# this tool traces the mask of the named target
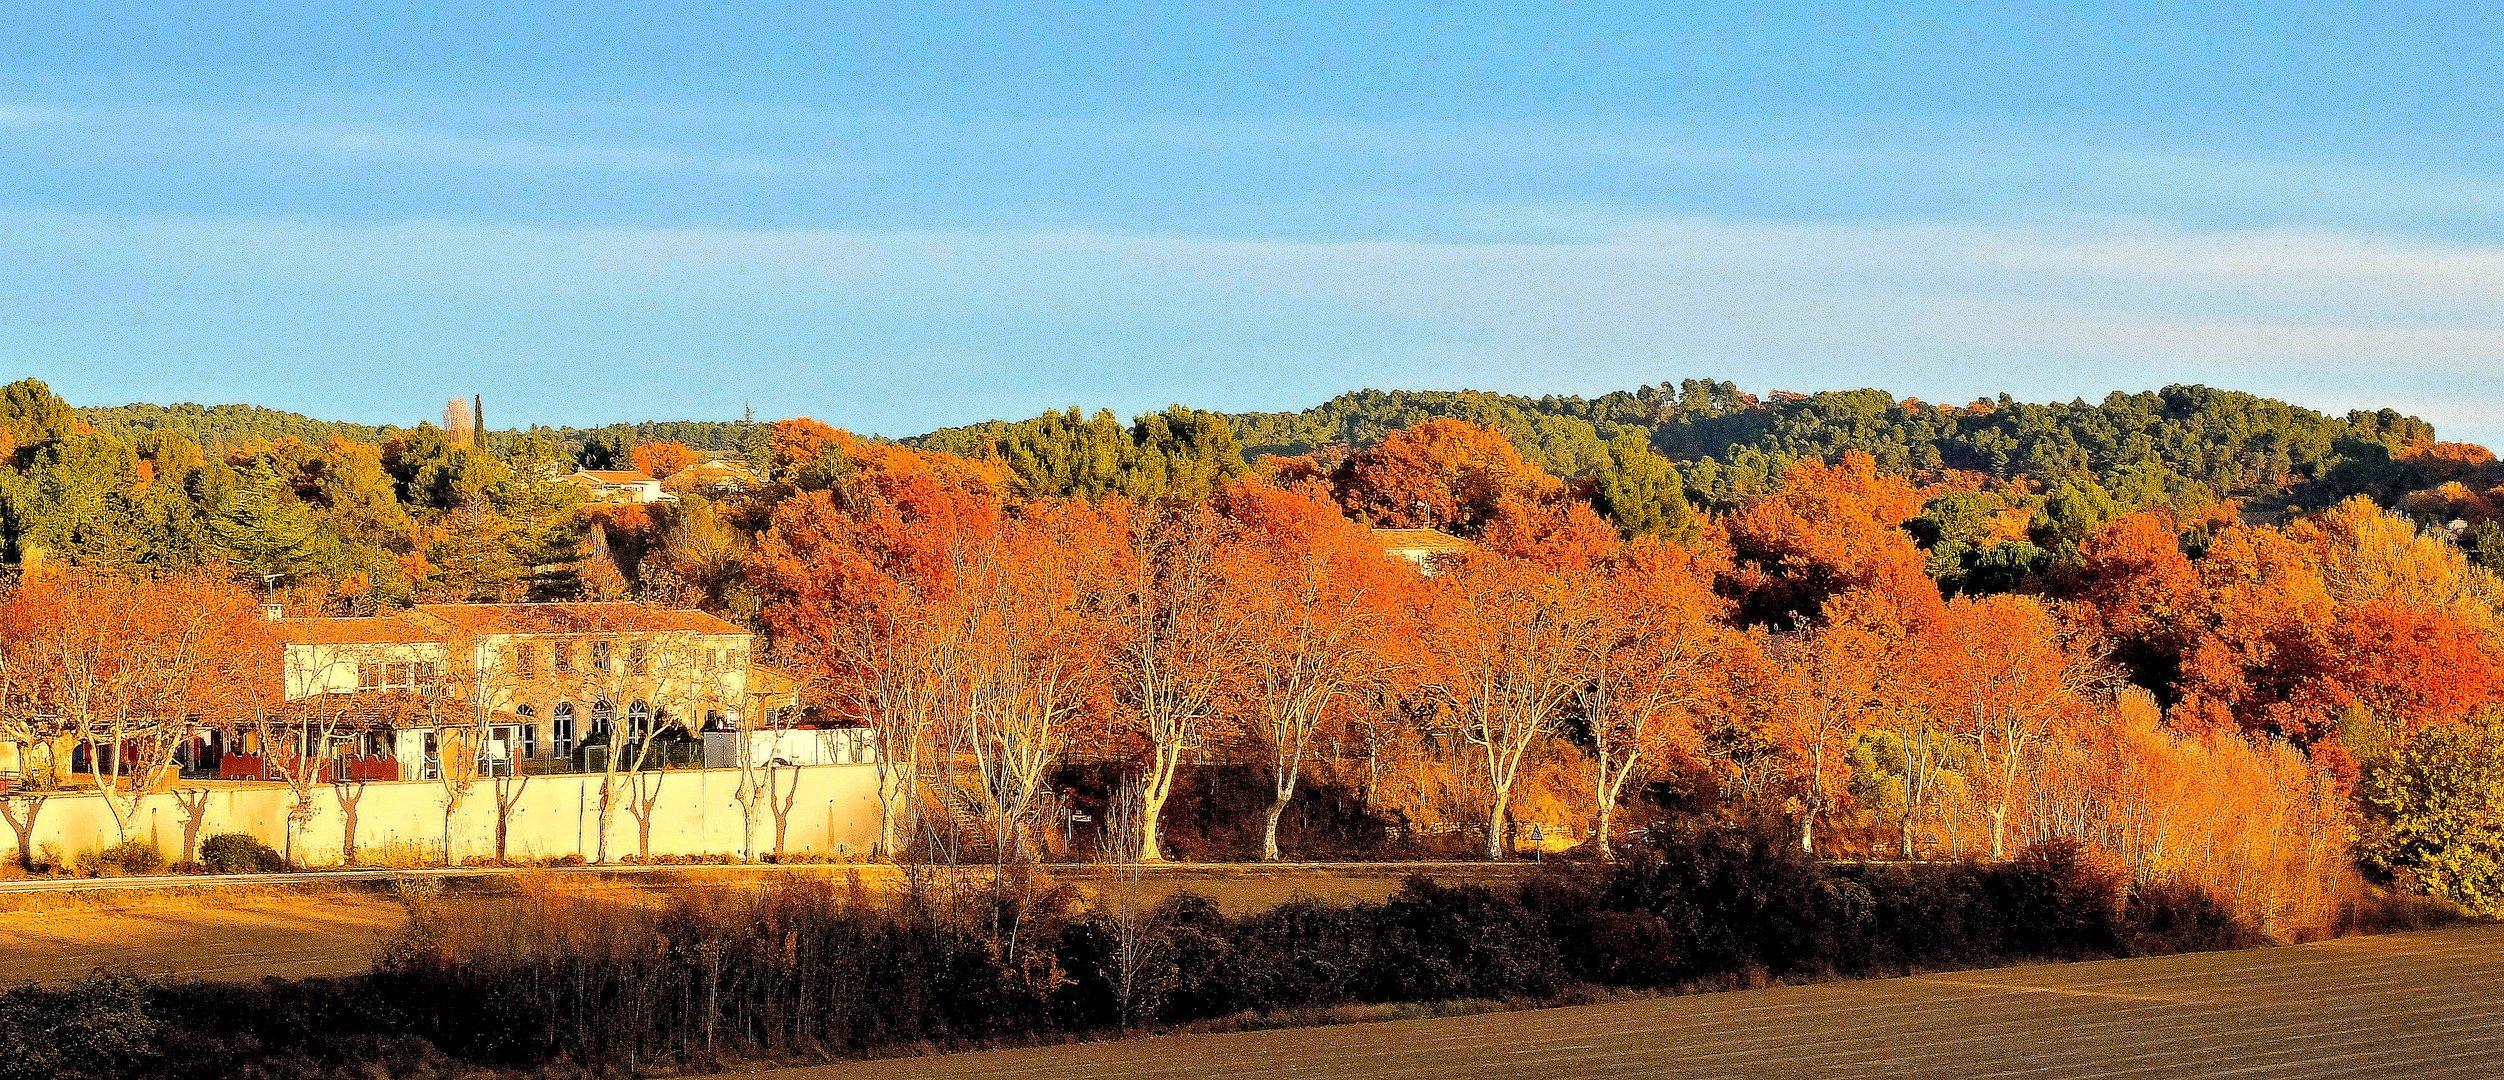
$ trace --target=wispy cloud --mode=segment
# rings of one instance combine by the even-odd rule
[[[663,147],[622,144],[581,143],[505,138],[490,138],[375,124],[317,124],[240,121],[228,128],[240,141],[265,148],[312,153],[334,157],[365,158],[495,169],[538,171],[597,170],[646,173],[707,172],[731,176],[766,177],[785,172],[783,163],[758,155],[710,155]]]
[[[223,278],[360,294],[418,293],[487,303],[512,298],[747,311],[825,305],[1121,319],[1175,316],[1214,319],[1325,311],[1532,345],[1606,349],[1736,351],[1989,349],[2096,359],[2425,366],[2504,363],[2504,248],[2413,244],[2378,235],[2194,232],[2143,223],[2079,222],[2056,227],[2006,228],[1958,224],[1809,224],[1697,218],[1625,221],[1604,235],[1552,241],[1260,240],[1080,229],[1028,231],[571,227],[419,221],[364,226],[282,220],[24,214],[0,218],[0,249],[25,267],[67,261],[172,281]]]
[[[226,147],[344,160],[387,161],[469,169],[546,173],[596,171],[643,174],[701,173],[733,178],[764,178],[823,167],[819,161],[795,162],[767,153],[723,151],[634,139],[578,139],[559,135],[488,133],[483,129],[511,127],[511,123],[479,124],[466,131],[457,124],[422,125],[354,117],[295,116],[182,105],[92,105],[0,102],[0,130],[52,129],[44,134],[112,147],[116,152],[160,150],[180,156]]]
[[[2085,221],[2017,228],[1948,223],[1816,224],[1697,218],[1580,222],[1567,238],[1491,241],[1275,240],[1116,231],[552,226],[444,221],[343,224],[292,219],[0,213],[0,355],[50,356],[62,342],[127,340],[130,325],[179,328],[293,371],[337,348],[430,371],[447,356],[493,356],[500,377],[533,387],[567,385],[587,365],[670,382],[691,356],[775,371],[776,389],[889,432],[1079,400],[1145,407],[1175,399],[1276,408],[1362,384],[1590,391],[1697,372],[1792,388],[1876,384],[1942,401],[1989,391],[2060,397],[2178,381],[2217,381],[2337,409],[2400,400],[2436,402],[2475,439],[2504,435],[2504,306],[2491,293],[2502,251],[2365,234],[2197,232],[2143,222]],[[2407,307],[2320,302],[2342,290],[2418,298]]]
[[[20,130],[67,122],[73,114],[65,110],[39,105],[0,102],[0,130]]]

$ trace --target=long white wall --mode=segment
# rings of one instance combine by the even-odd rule
[[[618,777],[608,845],[612,860],[639,854],[638,820],[626,809],[638,791],[653,797],[650,855],[737,855],[742,845],[742,809],[737,800],[737,769],[652,771]],[[879,824],[875,765],[841,764],[778,770],[783,795],[790,799],[784,848],[787,853],[863,857],[874,842]],[[593,857],[598,841],[599,775],[531,776],[509,816],[506,854],[512,858]],[[443,787],[431,782],[368,783],[357,801],[357,843],[361,862],[439,860],[445,828]],[[282,785],[213,785],[197,836],[202,839],[224,832],[247,832],[280,851],[288,844],[286,813],[294,795]],[[44,802],[31,841],[38,853],[49,845],[64,858],[110,846],[119,840],[110,809],[93,794],[61,794]],[[337,792],[327,787],[315,791],[313,815],[293,836],[297,860],[310,867],[339,864],[347,831]],[[451,822],[455,861],[495,855],[496,781],[481,778],[458,806]],[[173,860],[182,858],[186,813],[171,792],[151,795],[143,802],[131,831]],[[755,819],[758,853],[772,851],[774,816],[761,805]],[[0,849],[15,859],[16,835],[0,824]]]

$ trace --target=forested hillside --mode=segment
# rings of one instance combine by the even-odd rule
[[[205,406],[194,403],[162,404],[136,403],[116,406],[81,407],[75,410],[76,417],[99,432],[133,444],[152,431],[176,435],[206,448],[221,448],[291,437],[317,443],[334,436],[365,442],[379,442],[398,428],[317,419],[297,413],[246,404]]]
[[[2179,492],[2194,485],[2219,498],[2305,493],[2318,502],[2406,481],[2390,464],[2395,451],[2434,440],[2431,425],[2388,409],[2333,417],[2268,398],[2193,385],[2107,396],[2101,403],[2024,403],[2007,397],[1952,406],[1928,404],[1870,389],[1756,397],[1727,382],[1691,380],[1589,398],[1511,396],[1479,392],[1359,391],[1298,413],[1249,413],[1228,417],[1249,454],[1306,454],[1336,446],[1362,446],[1431,418],[1459,418],[1501,431],[1533,462],[1561,477],[1592,476],[1612,467],[1607,445],[1622,433],[1638,433],[1661,453],[1686,463],[1710,459],[1720,467],[1686,469],[1692,485],[1716,504],[1726,504],[1757,478],[1765,463],[1864,450],[1886,470],[1910,475],[1960,469],[2002,480],[2029,477],[2046,483],[2084,477],[2137,490]]]
[[[991,846],[1025,846],[1049,787],[1111,821],[1117,791],[1151,854],[1170,800],[1192,800],[1173,842],[1200,852],[1328,845],[1366,855],[1475,847],[1493,857],[1524,821],[1580,831],[1601,852],[1630,822],[1705,812],[1779,817],[1807,849],[2000,860],[2028,843],[2077,842],[2107,851],[2139,883],[2195,886],[2270,932],[2316,932],[2347,916],[2356,874],[2504,912],[2504,528],[2504,465],[2395,412],[2326,415],[2244,394],[2187,386],[2067,405],[1990,401],[1943,408],[1870,391],[1758,397],[1705,381],[1587,399],[1364,391],[1299,414],[1224,415],[1180,405],[1131,419],[1072,411],[941,431],[904,443],[858,437],[813,420],[470,432],[471,422],[362,432],[255,409],[76,410],[30,379],[0,389],[0,554],[17,573],[0,600],[0,649],[91,639],[93,611],[146,613],[210,594],[236,619],[266,587],[297,612],[377,610],[418,600],[613,598],[704,607],[759,628],[823,714],[876,729],[882,761],[935,774],[978,805]],[[596,506],[563,477],[577,466],[626,464],[666,478],[671,499]],[[1447,533],[1426,568],[1389,557],[1382,527]],[[969,748],[1031,764],[1014,775],[942,776]],[[914,842],[920,805],[885,805],[889,856]],[[1305,781],[1325,792],[1327,830],[1283,816]],[[707,450],[735,452],[748,469],[696,468]],[[34,731],[51,720],[0,703],[0,719]]]
[[[211,451],[238,448],[290,438],[317,444],[333,437],[376,444],[413,430],[418,425],[372,425],[317,419],[292,412],[245,404],[206,406],[193,403],[137,404],[77,407],[75,417],[101,433],[135,445],[151,432],[171,433]],[[736,421],[646,421],[589,427],[532,425],[517,429],[486,428],[482,433],[486,448],[500,451],[526,435],[558,447],[588,468],[627,467],[631,446],[657,440],[679,443],[700,451],[752,454],[762,449],[763,426],[751,419]]]

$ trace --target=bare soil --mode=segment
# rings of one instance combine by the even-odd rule
[[[2504,927],[2483,926],[2347,939],[2288,947],[1821,984],[1551,1009],[1229,1034],[1188,1035],[775,1071],[771,1080],[1264,1076],[1353,1078],[1536,1077],[1540,1080],[1666,1076],[2109,1077],[2492,1077],[2504,1072]]]

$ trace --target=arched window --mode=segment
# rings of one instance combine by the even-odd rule
[[[639,741],[649,736],[651,727],[652,714],[646,703],[640,699],[630,703],[628,714],[628,734],[630,739]]]
[[[616,716],[615,706],[603,698],[592,705],[590,719],[590,727],[586,741],[605,743]]]
[[[552,755],[561,758],[571,757],[576,745],[576,722],[574,705],[569,702],[555,705],[552,715]]]
[[[538,755],[538,726],[535,722],[535,710],[528,704],[516,706],[515,715],[521,720],[520,729],[521,757],[535,759]]]

